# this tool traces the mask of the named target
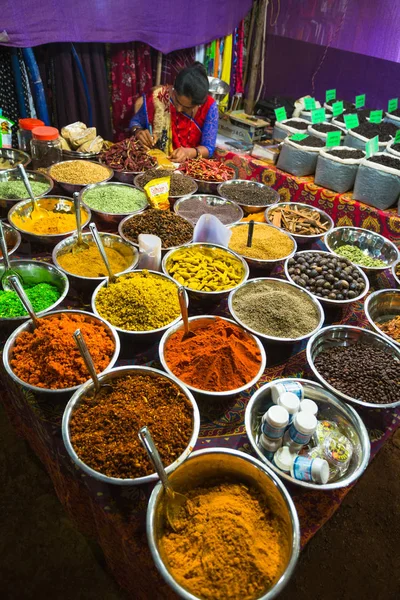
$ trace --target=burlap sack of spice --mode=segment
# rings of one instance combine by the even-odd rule
[[[322,149],[318,158],[315,176],[315,184],[340,193],[345,193],[353,188],[359,166],[363,159],[345,159],[329,154],[326,150]],[[353,150],[355,149],[343,146],[337,146],[328,150]]]
[[[400,171],[380,164],[369,161],[365,158],[361,163],[358,170],[354,186],[353,198],[381,210],[385,210],[394,205],[399,198],[400,192]],[[373,156],[378,156],[385,153],[378,153]]]

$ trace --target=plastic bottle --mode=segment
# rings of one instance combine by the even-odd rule
[[[60,162],[62,159],[62,147],[60,142],[58,129],[46,126],[36,127],[32,130],[31,151],[33,166],[34,169],[50,167],[53,164]]]
[[[317,427],[317,420],[315,416],[309,413],[301,411],[294,416],[292,423],[286,432],[283,439],[283,444],[289,446],[292,451],[299,451],[304,445],[308,444]]]
[[[292,392],[288,391],[280,395],[277,402],[278,406],[284,407],[289,414],[289,420],[288,424],[290,425],[292,423],[294,415],[299,411],[300,401],[297,395]]]
[[[261,429],[262,433],[267,437],[272,440],[281,438],[284,433],[289,421],[289,416],[288,412],[284,407],[280,406],[272,405],[268,410],[263,416],[262,420]]]
[[[300,406],[299,409],[300,411],[304,411],[314,415],[316,417],[317,417],[318,411],[318,406],[313,400],[309,399],[305,399],[300,402]]]
[[[280,382],[271,385],[271,395],[272,401],[276,404],[278,403],[278,399],[283,393],[288,392],[292,392],[298,397],[300,401],[304,398],[304,393],[303,386],[299,382],[295,381],[286,381]]]
[[[283,446],[276,451],[274,455],[273,461],[276,467],[280,469],[283,472],[289,473],[291,469],[293,462],[297,455],[291,452],[287,446]]]
[[[311,459],[304,456],[296,456],[291,467],[290,472],[292,477],[298,480],[306,481],[310,481],[321,484],[327,484],[329,477],[329,466],[326,460],[319,458]]]
[[[20,150],[30,153],[31,151],[31,147],[30,143],[32,139],[32,130],[37,127],[46,125],[40,119],[32,118],[23,118],[19,120],[19,128],[17,132],[18,144]]]
[[[274,454],[282,445],[282,438],[275,440],[271,440],[262,434],[259,437],[258,444],[265,457],[269,460],[272,461]]]

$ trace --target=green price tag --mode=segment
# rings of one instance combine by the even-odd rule
[[[379,148],[379,136],[375,136],[375,137],[369,140],[366,144],[366,154],[367,158],[371,157],[374,154],[378,152]]]
[[[327,147],[329,147],[340,146],[341,136],[342,135],[340,131],[333,131],[327,133],[326,144]]]
[[[314,124],[320,123],[324,121],[325,121],[326,117],[324,108],[320,108],[312,110],[311,118],[311,122]]]
[[[326,97],[325,95],[326,101],[326,102],[336,99],[336,89],[331,89],[326,91]]]
[[[338,116],[342,114],[344,110],[343,101],[339,101],[334,103],[333,103],[332,107],[333,115],[334,117]]]
[[[275,109],[274,113],[275,112],[276,119],[279,123],[280,122],[287,119],[287,115],[286,110],[284,107],[279,107],[281,108]]]
[[[355,101],[356,108],[362,108],[365,106],[366,96],[367,95],[364,94],[356,96]]]
[[[355,128],[359,126],[359,122],[358,115],[354,113],[350,113],[352,114],[348,114],[344,115],[344,119],[345,123],[347,129],[351,129]]]
[[[383,116],[383,111],[381,110],[374,110],[376,111],[371,111],[370,114],[369,119],[371,123],[373,123],[380,124],[382,120]]]
[[[307,111],[311,111],[315,109],[316,105],[315,99],[314,98],[306,97],[305,100],[305,108]]]
[[[308,135],[306,134],[299,133],[292,135],[289,139],[292,141],[300,141],[308,137]]]
[[[396,144],[400,143],[400,129],[398,129],[395,136],[394,140],[394,144]],[[1,143],[0,146],[1,148]]]
[[[398,98],[395,98],[388,101],[388,112],[391,113],[396,110],[397,110],[398,106]]]
[[[2,139],[2,134],[0,131],[0,148],[4,147],[3,146]]]

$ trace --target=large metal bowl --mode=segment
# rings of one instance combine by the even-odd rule
[[[62,154],[64,161],[69,160],[83,160],[96,161],[99,159],[100,153],[90,152],[81,152],[74,150],[67,150],[63,149]]]
[[[310,337],[320,330],[324,322],[325,316],[323,308],[318,299],[306,290],[298,287],[287,281],[275,278],[255,278],[247,281],[230,293],[228,300],[228,305],[230,313],[235,321],[239,324],[246,330],[250,332],[254,335],[268,342],[290,343],[294,343],[302,341]],[[280,338],[265,334],[251,328],[242,320],[237,315],[233,307],[233,301],[236,294],[244,288],[251,289],[252,286],[256,286],[259,282],[268,282],[271,281],[281,286],[283,290],[293,287],[297,290],[301,289],[304,295],[309,298],[316,308],[319,316],[319,322],[315,329],[305,335],[295,338]]]
[[[217,195],[219,194],[218,189],[221,182],[215,181],[207,181],[193,178],[196,183],[198,187],[198,193],[208,195]],[[229,181],[235,179],[235,175],[233,175],[232,179],[227,181]]]
[[[400,260],[399,260],[392,266],[391,271],[395,281],[398,287],[399,286],[400,288],[400,275],[398,275],[396,274],[396,270],[399,269],[400,271]]]
[[[41,394],[63,394],[69,396],[81,387],[80,385],[73,386],[69,388],[53,389],[37,387],[26,382],[17,377],[10,364],[13,350],[17,338],[25,331],[33,332],[34,327],[30,319],[15,330],[8,339],[5,345],[3,353],[3,361],[5,369],[11,378],[18,384],[31,392]],[[87,321],[95,323],[101,322],[108,330],[110,338],[114,341],[115,349],[109,364],[103,373],[111,369],[117,361],[120,351],[120,341],[116,330],[106,320],[87,312],[79,310],[60,310],[38,314],[43,318],[48,318],[58,314],[75,314],[84,315]]]
[[[350,396],[336,389],[323,378],[315,366],[314,362],[317,356],[325,349],[340,346],[349,346],[359,342],[370,344],[387,352],[397,359],[399,363],[399,373],[400,371],[400,349],[394,343],[377,334],[366,329],[343,325],[336,325],[320,329],[308,342],[306,351],[308,363],[314,374],[321,384],[334,394],[346,402],[350,402],[359,406],[377,409],[388,408],[394,408],[400,405],[400,399],[394,402],[382,404],[366,402]]]
[[[184,328],[183,322],[179,323],[171,327],[166,331],[161,339],[159,346],[159,355],[161,364],[167,373],[176,377],[187,387],[193,392],[208,398],[222,398],[227,399],[235,396],[245,391],[257,383],[260,378],[263,374],[266,366],[266,354],[264,348],[259,340],[256,336],[249,334],[256,343],[261,355],[261,361],[259,370],[256,376],[246,384],[240,387],[225,391],[213,391],[196,388],[179,378],[169,367],[165,357],[165,346],[170,336],[174,333]],[[201,315],[203,316],[190,317],[188,322],[203,321],[213,321],[220,319],[228,323],[235,323],[231,319],[227,319],[222,317],[210,315]]]
[[[259,388],[251,398],[247,406],[245,416],[245,427],[251,445],[258,458],[272,469],[280,477],[286,481],[306,489],[311,489],[328,491],[348,486],[360,477],[368,465],[370,454],[370,443],[367,431],[357,412],[319,384],[306,379],[299,379],[286,378],[272,381]],[[316,402],[318,406],[318,419],[334,421],[339,424],[348,425],[354,428],[359,446],[353,453],[348,471],[336,481],[322,484],[294,479],[291,475],[280,470],[274,464],[265,457],[257,443],[262,415],[273,405],[271,394],[271,386],[277,383],[295,381],[302,383],[306,397]]]
[[[297,250],[297,245],[296,241],[293,236],[289,233],[282,230],[272,225],[265,223],[259,223],[255,223],[255,227],[263,227],[267,231],[272,228],[279,231],[283,234],[287,236],[292,241],[293,245],[293,249],[289,254],[278,259],[259,259],[242,255],[240,255],[247,263],[250,267],[254,267],[259,269],[263,269],[268,272],[272,271],[275,266],[289,259],[294,256]],[[249,222],[242,222],[228,227],[233,230],[234,228],[241,227],[249,228]]]
[[[142,485],[156,482],[159,477],[156,473],[141,477],[125,479],[107,476],[93,469],[81,460],[75,451],[70,438],[70,421],[75,408],[79,405],[82,397],[93,389],[93,381],[88,381],[79,388],[70,399],[64,411],[62,423],[62,434],[64,443],[68,453],[73,461],[82,471],[95,479],[104,483],[123,486]],[[137,374],[149,375],[150,377],[161,376],[167,380],[174,382],[182,391],[192,406],[193,412],[193,428],[191,437],[186,448],[180,456],[170,465],[165,465],[167,473],[171,474],[191,453],[197,441],[200,427],[200,416],[198,408],[194,398],[190,391],[175,378],[163,372],[156,369],[144,366],[128,366],[124,367],[118,367],[106,372],[99,376],[100,383],[110,383],[115,379],[130,375]],[[132,432],[132,436],[138,433]]]
[[[174,212],[178,215],[190,221],[194,225],[197,223],[198,219],[191,219],[181,214],[184,210],[186,203],[196,201],[206,204],[211,207],[209,214],[213,214],[212,207],[217,206],[221,207],[228,206],[233,207],[236,212],[236,215],[233,221],[224,224],[226,227],[240,222],[244,215],[243,211],[239,205],[232,201],[224,199],[218,196],[199,194],[193,194],[182,197],[175,202],[174,207]]]
[[[354,227],[338,227],[325,234],[324,238],[324,242],[330,252],[341,258],[343,257],[335,251],[343,245],[348,245],[355,246],[362,250],[365,255],[385,262],[387,266],[381,267],[368,267],[352,262],[354,264],[367,273],[378,273],[390,268],[398,261],[400,257],[399,252],[394,243],[381,235],[366,229]]]
[[[195,300],[208,301],[218,303],[224,298],[227,298],[229,294],[247,280],[249,275],[249,269],[245,260],[239,255],[225,247],[216,244],[200,243],[194,243],[192,244],[187,244],[178,248],[169,251],[164,257],[162,261],[162,268],[164,273],[170,277],[167,267],[168,261],[173,254],[179,250],[186,247],[199,246],[206,247],[211,249],[216,248],[223,250],[240,261],[243,269],[243,279],[235,286],[226,290],[216,291],[207,291],[193,290],[195,289],[184,286],[189,295],[189,298]],[[179,281],[176,285],[181,285]]]
[[[60,241],[55,247],[52,254],[52,259],[54,263],[61,271],[67,275],[71,283],[80,291],[93,291],[97,285],[108,277],[85,277],[73,274],[65,270],[59,263],[58,259],[62,255],[70,252],[72,247],[77,243],[77,234]],[[126,258],[129,263],[126,269],[120,273],[125,273],[135,269],[138,263],[139,257],[139,253],[132,245],[127,243],[119,236],[114,234],[99,232],[100,237],[103,244],[106,248],[111,248],[117,251]],[[91,233],[83,233],[82,237],[84,242],[94,244],[93,238]]]
[[[243,484],[247,487],[258,489],[268,499],[271,512],[280,520],[286,547],[287,561],[284,570],[272,587],[254,600],[271,600],[279,594],[292,576],[298,559],[300,543],[300,528],[296,509],[288,492],[277,476],[265,464],[251,456],[236,450],[217,448],[195,451],[170,477],[172,487],[182,493],[186,493],[191,489],[212,484],[229,482]],[[165,554],[161,547],[161,539],[167,527],[165,519],[165,496],[162,485],[158,483],[152,492],[147,509],[147,536],[150,549],[157,568],[166,582],[180,598],[187,600],[201,600],[179,584],[170,572]]]
[[[325,211],[310,205],[304,203],[292,202],[281,202],[268,207],[265,211],[265,218],[267,223],[273,225],[272,212],[278,208],[288,206],[293,209],[300,208],[300,209],[305,208],[311,209],[319,214],[322,222],[328,226],[328,230],[325,235],[331,231],[334,227],[334,221]],[[320,239],[324,236],[325,233],[309,235],[303,235],[287,231],[287,230],[282,227],[278,227],[283,231],[289,233],[296,241],[299,244],[313,243]]]
[[[313,295],[324,305],[328,305],[340,307],[360,300],[368,293],[370,285],[367,277],[361,268],[356,265],[352,265],[357,269],[359,273],[362,277],[364,281],[365,287],[363,291],[356,297],[352,299],[336,300],[325,298],[327,297],[318,296],[310,292]],[[288,259],[285,261],[284,268],[285,275],[288,280],[295,285],[301,289],[305,289],[294,282],[289,273]],[[324,254],[328,257],[333,255],[331,253],[317,250],[305,250],[295,253],[298,255],[305,253],[311,253]]]
[[[76,226],[70,231],[60,234],[37,234],[30,232],[24,230],[15,224],[13,220],[14,215],[21,217],[27,218],[32,210],[32,203],[30,199],[19,201],[9,212],[8,219],[13,228],[19,231],[23,238],[31,242],[45,244],[57,244],[62,240],[69,236],[76,231]],[[70,198],[62,196],[46,196],[37,200],[38,206],[52,212],[74,213],[74,206],[73,202]],[[82,206],[82,211],[87,215],[82,221],[82,228],[86,227],[90,221],[91,217],[91,212],[86,206]]]
[[[8,253],[8,256],[10,256],[17,250],[21,243],[21,237],[20,233],[9,225],[3,221],[2,227],[3,225],[3,230],[6,244]],[[0,260],[3,260],[2,254],[0,249]]]
[[[10,148],[0,148],[0,172],[3,170],[9,170],[11,169],[16,170],[18,165],[21,164],[25,167],[31,162],[31,157],[26,153],[18,149]],[[9,162],[14,164],[16,166],[3,166],[5,161],[9,161]]]
[[[247,180],[237,179],[233,179],[226,182],[220,183],[217,190],[219,195],[223,198],[237,203],[246,213],[251,214],[256,213],[263,212],[269,204],[275,204],[279,202],[280,196],[278,192],[269,186],[259,182]],[[224,195],[224,193],[231,185],[245,184],[248,187],[249,191],[253,188],[269,188],[272,194],[273,198],[270,203],[261,205],[256,205],[248,204],[232,200],[229,196]]]
[[[26,171],[29,182],[38,182],[47,184],[48,186],[47,190],[42,194],[35,197],[42,197],[48,195],[52,190],[54,185],[52,179],[45,174],[35,171]],[[24,198],[10,199],[0,197],[0,216],[6,217],[10,209],[17,203],[29,197],[27,191]],[[9,169],[7,170],[0,170],[0,182],[17,181],[21,181],[21,178],[18,169]]]
[[[192,195],[197,193],[198,186],[194,179],[182,173],[178,170],[179,171],[172,171],[172,173],[177,174],[188,179],[192,182],[194,187],[193,191],[187,194],[181,195],[169,195],[170,205],[174,205],[176,200],[180,198],[192,196]],[[134,185],[140,190],[144,191],[144,187],[141,184],[140,179],[146,172],[142,172],[135,176],[134,181]]]
[[[372,328],[380,335],[400,347],[400,341],[396,341],[381,330],[377,323],[382,324],[396,317],[400,317],[400,290],[388,289],[383,289],[372,293],[366,300],[364,306],[365,313]]]
[[[101,183],[91,184],[82,189],[79,195],[83,204],[90,209],[93,215],[111,227],[117,227],[121,220],[127,216],[132,216],[143,212],[148,206],[147,198],[144,193],[144,202],[141,208],[129,212],[121,213],[115,213],[105,212],[97,209],[91,208],[89,203],[85,202],[85,197],[90,190],[100,188],[98,187],[109,188],[119,186],[127,187],[133,189],[137,189],[135,186],[118,182],[103,182]]]
[[[62,161],[53,166],[49,167],[47,171],[49,176],[63,189],[71,194],[75,192],[80,192],[80,190],[88,185],[87,183],[79,184],[74,184],[57,180],[55,176],[52,173],[52,169],[54,166],[74,162],[77,160],[72,160]],[[101,164],[101,166],[108,170],[108,175],[102,181],[96,183],[106,182],[112,179],[114,173],[112,169],[104,164]],[[99,163],[94,161],[85,161],[97,165],[95,166],[99,166]]]

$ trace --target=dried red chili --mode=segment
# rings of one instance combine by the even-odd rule
[[[141,172],[156,166],[157,162],[153,157],[149,156],[140,144],[136,141],[134,137],[131,137],[112,145],[110,149],[102,153],[101,158],[102,161],[111,168],[116,171],[122,171]]]
[[[191,159],[182,164],[180,168],[186,175],[198,180],[214,182],[223,182],[235,178],[235,173],[234,169],[221,162],[210,159],[199,158],[197,159]]]
[[[169,465],[177,459],[188,445],[193,429],[193,411],[191,403],[177,385],[162,375],[133,374],[112,380],[113,391],[108,394],[101,393],[94,400],[92,394],[84,396],[81,402],[72,415],[70,423],[71,442],[80,459],[91,468],[110,477],[123,478],[134,478],[152,474],[154,470],[138,438],[138,430],[147,424],[165,465]]]

